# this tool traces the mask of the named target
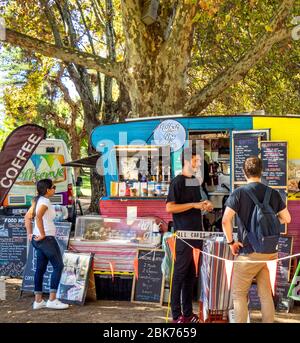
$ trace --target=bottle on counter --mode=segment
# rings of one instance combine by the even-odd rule
[[[161,239],[160,226],[158,224],[154,223],[153,225],[152,238],[152,243],[156,245],[160,245],[161,243]]]
[[[161,196],[162,190],[162,184],[158,182],[158,183],[155,184],[155,196]]]
[[[141,196],[143,197],[147,197],[148,195],[148,183],[146,182],[141,182],[140,184],[140,188]]]
[[[124,182],[119,182],[119,188],[118,186],[119,191],[119,195],[120,197],[124,197],[126,194],[126,183]]]
[[[148,197],[154,197],[155,195],[155,182],[148,182]]]
[[[130,189],[133,188],[133,183],[129,181],[127,181],[126,184],[126,188],[125,195],[126,197],[130,197],[131,195]]]

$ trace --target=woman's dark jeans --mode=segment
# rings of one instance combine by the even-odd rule
[[[37,263],[34,280],[35,286],[35,294],[41,294],[43,289],[43,277],[47,269],[49,260],[53,268],[53,271],[51,275],[50,288],[50,292],[54,293],[57,291],[62,271],[64,266],[61,253],[57,242],[54,236],[46,236],[44,240],[39,241],[35,241],[33,236],[32,240],[32,244],[36,251]]]

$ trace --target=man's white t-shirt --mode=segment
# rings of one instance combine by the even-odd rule
[[[42,205],[46,206],[48,209],[43,216],[43,223],[45,231],[45,235],[48,236],[55,236],[56,232],[56,228],[54,222],[54,221],[56,214],[55,210],[50,201],[48,198],[41,196],[38,200],[36,208],[36,215]],[[36,217],[35,217],[33,233],[33,235],[40,236],[41,234],[37,226],[36,219]]]

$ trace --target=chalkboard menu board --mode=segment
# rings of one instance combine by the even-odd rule
[[[287,142],[267,141],[269,142],[261,142],[261,154],[262,164],[263,168],[262,179],[264,183],[271,187],[287,187]]]
[[[289,312],[292,308],[294,304],[294,300],[288,297],[288,293],[290,286],[290,284],[288,283],[277,283],[276,285],[275,294],[275,298],[276,310],[279,311],[284,311]]]
[[[261,140],[265,140],[269,139],[269,130],[262,130],[256,131],[250,130],[252,131],[234,131],[233,134],[233,160],[232,158],[233,163],[232,167],[233,173],[233,183],[242,183],[246,182],[243,171],[243,164],[246,159],[251,156],[259,156],[259,143]]]
[[[281,284],[286,283],[289,281],[290,269],[291,261],[290,259],[286,259],[284,260],[280,260],[277,265],[276,282]],[[293,238],[290,236],[281,236],[279,239],[278,254],[279,258],[285,257],[292,254],[292,250]]]
[[[34,292],[34,276],[36,268],[36,252],[31,243],[29,249],[27,261],[23,277],[23,281],[21,289],[23,291]],[[72,223],[66,222],[55,222],[56,230],[56,237],[62,256],[65,250],[67,250],[71,228]],[[47,271],[44,275],[43,286],[43,292],[49,293],[50,287],[50,282],[51,274],[53,270],[52,265],[49,263],[47,267]]]
[[[132,296],[131,300],[134,302],[146,302],[157,303],[162,304],[163,299],[164,285],[164,278],[161,270],[161,266],[164,256],[164,251],[157,249],[153,250],[147,249],[138,249],[137,255],[138,259],[138,275],[134,279],[132,291]]]
[[[26,263],[27,249],[27,235],[24,223],[24,217],[18,216],[0,216],[0,276],[22,277]]]
[[[258,295],[257,286],[257,284],[252,284],[249,290],[249,306],[248,304],[249,309],[254,310],[260,310],[261,308],[261,304],[260,299]]]

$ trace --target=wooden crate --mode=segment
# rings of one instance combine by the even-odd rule
[[[228,323],[229,321],[228,315],[228,311],[216,310],[209,310],[208,318],[205,321],[204,318],[203,308],[203,304],[200,300],[199,305],[199,313],[198,315],[201,323]]]

